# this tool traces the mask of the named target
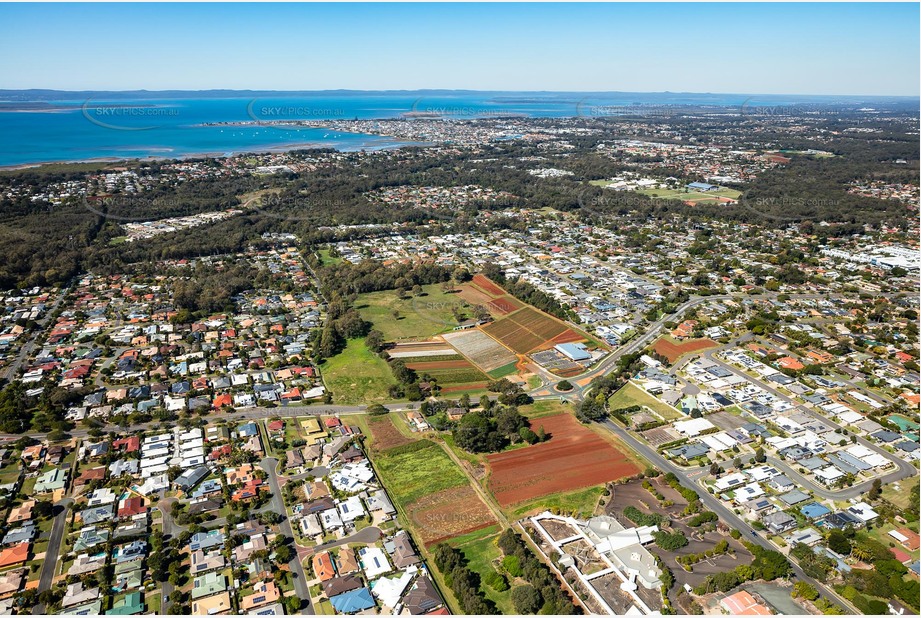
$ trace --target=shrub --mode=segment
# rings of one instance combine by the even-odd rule
[[[667,551],[672,551],[688,545],[688,540],[683,533],[669,533],[661,531],[656,531],[653,535],[657,546]]]
[[[499,592],[503,592],[509,589],[509,585],[505,577],[501,574],[495,571],[490,571],[484,578],[484,583]]]
[[[641,526],[663,525],[668,519],[658,514],[648,514],[644,513],[635,507],[631,505],[624,509],[624,515],[634,523]]]
[[[718,520],[717,514],[711,511],[703,511],[692,518],[688,521],[688,525],[692,527],[697,527],[705,523],[713,522]]]
[[[515,555],[508,555],[503,559],[502,564],[506,571],[513,577],[520,577],[522,574],[519,558]]]

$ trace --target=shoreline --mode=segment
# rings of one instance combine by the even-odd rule
[[[431,142],[394,142],[388,145],[378,146],[367,146],[352,148],[341,148],[320,142],[306,142],[286,145],[225,152],[196,152],[173,156],[154,155],[134,157],[96,157],[84,159],[66,159],[4,165],[0,165],[0,172],[13,171],[20,171],[53,165],[106,164],[126,162],[154,162],[158,161],[183,160],[194,158],[205,158],[224,159],[247,154],[260,154],[281,153],[304,149],[322,149],[329,148],[342,152],[355,152],[363,150],[375,151],[380,150],[397,149],[405,147],[430,147],[435,144]]]

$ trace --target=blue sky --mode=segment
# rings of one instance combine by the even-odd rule
[[[107,89],[276,89],[283,90],[444,88],[494,90],[649,91],[802,94],[919,95],[919,5],[915,3],[881,4],[808,4],[412,4],[390,5],[366,4],[95,4],[0,4],[0,88]]]

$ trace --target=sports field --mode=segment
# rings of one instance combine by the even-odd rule
[[[741,192],[731,189],[723,188],[718,190],[702,192],[696,191],[690,191],[683,189],[647,189],[636,191],[636,193],[655,198],[674,200],[700,202],[716,202],[726,200],[736,200],[741,196]]]

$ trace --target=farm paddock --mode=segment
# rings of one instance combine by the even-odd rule
[[[595,486],[636,474],[640,469],[623,454],[597,434],[582,425],[570,414],[560,414],[535,420],[533,427],[543,426],[550,438],[547,442],[486,456],[490,471],[489,488],[501,506],[505,507],[551,495]]]
[[[406,510],[423,543],[427,546],[488,527],[497,523],[493,515],[477,494],[473,488],[468,485],[449,489],[425,496],[407,505]]]

